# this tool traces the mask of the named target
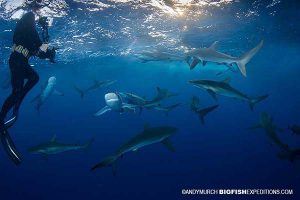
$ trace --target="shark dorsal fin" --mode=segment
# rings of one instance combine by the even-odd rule
[[[50,141],[52,142],[56,142],[57,140],[57,138],[56,133],[51,139]]]
[[[227,77],[227,78],[223,80],[223,82],[229,84],[231,82],[231,78],[229,77]]]
[[[218,46],[219,42],[217,41],[214,42],[214,44],[213,42],[209,48],[215,50],[219,47]]]
[[[144,125],[144,130],[147,130],[151,128],[149,124],[147,123],[145,124]]]

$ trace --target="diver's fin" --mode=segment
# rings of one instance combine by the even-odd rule
[[[108,106],[106,106],[94,114],[94,116],[100,116],[105,113],[111,110]]]
[[[239,69],[242,74],[242,75],[246,77],[247,75],[246,69],[246,65],[252,58],[261,48],[263,45],[263,39],[258,45],[237,59],[236,63]]]
[[[263,128],[261,124],[257,124],[253,126],[252,126],[246,129],[249,130],[253,130],[261,128]]]
[[[19,153],[18,153],[14,144],[8,132],[4,128],[0,134],[0,138],[3,146],[6,152],[9,157],[14,163],[16,165],[20,165],[21,163],[21,161]]]
[[[258,103],[264,100],[269,97],[268,93],[267,95],[265,95],[255,98],[250,99],[249,104],[251,110],[253,111],[254,110],[254,106]]]
[[[172,143],[168,137],[167,139],[163,140],[162,143],[166,148],[172,152],[175,152],[175,148],[174,148]]]
[[[208,89],[207,91],[217,102],[217,97],[215,92],[211,90]]]
[[[215,50],[218,48],[219,43],[220,42],[216,41],[214,43],[213,42],[209,48]]]
[[[199,113],[199,117],[200,119],[202,124],[204,125],[205,123],[204,119],[206,115],[216,109],[219,105],[213,105],[215,106],[211,106],[197,111],[198,115]]]
[[[6,129],[7,129],[13,126],[13,125],[17,120],[17,115],[15,115],[11,116],[7,121],[6,120],[4,124]]]

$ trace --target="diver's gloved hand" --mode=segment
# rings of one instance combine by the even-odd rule
[[[48,59],[51,61],[49,62],[55,63],[55,59],[56,53],[57,48],[53,47],[48,47],[46,51],[42,51],[41,49],[38,51],[37,56],[38,57],[41,59]]]

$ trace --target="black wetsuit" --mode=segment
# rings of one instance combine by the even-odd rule
[[[35,55],[39,50],[39,48],[42,44],[35,26],[35,18],[33,13],[26,13],[20,20],[17,24],[14,32],[13,39],[13,44],[17,45],[21,45],[29,51],[28,57],[26,57],[22,54],[15,51],[11,53],[9,60],[9,65],[11,73],[11,77],[12,91],[11,95],[6,99],[2,107],[0,115],[0,126],[3,126],[3,122],[8,112],[13,108],[14,115],[17,116],[19,108],[24,98],[29,91],[35,86],[39,79],[38,75],[28,62],[29,57]]]

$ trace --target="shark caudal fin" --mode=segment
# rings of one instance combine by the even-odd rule
[[[264,100],[270,96],[268,95],[265,95],[255,98],[250,99],[249,104],[251,110],[253,111],[254,110],[254,106],[258,103]]]
[[[84,96],[84,91],[80,89],[76,86],[74,86],[74,88],[79,94],[82,99]]]
[[[258,45],[237,59],[236,63],[239,69],[242,74],[242,75],[246,77],[247,75],[246,69],[246,65],[252,58],[261,48],[263,45],[263,39]]]
[[[106,158],[97,164],[92,167],[91,170],[92,171],[93,171],[99,168],[102,168],[111,166],[112,168],[112,172],[115,177],[116,173],[116,160],[121,156],[115,155],[111,156],[110,156]]]
[[[197,112],[201,121],[201,122],[204,126],[205,122],[205,120],[204,120],[206,115],[216,109],[219,105],[213,105],[215,106],[211,106],[203,109],[197,110]]]

